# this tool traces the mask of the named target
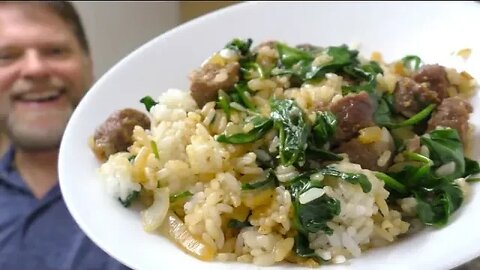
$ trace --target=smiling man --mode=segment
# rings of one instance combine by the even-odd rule
[[[67,2],[8,2],[0,1],[0,130],[5,131],[11,144],[10,148],[0,161],[0,269],[119,269],[123,266],[103,252],[84,235],[72,219],[62,199],[58,184],[57,161],[60,142],[70,116],[93,81],[92,64],[87,40],[79,18],[73,6]]]

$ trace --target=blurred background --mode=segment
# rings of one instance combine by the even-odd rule
[[[232,5],[241,1],[198,1],[146,2],[142,1],[128,2],[88,2],[72,1],[78,10],[82,19],[89,41],[92,51],[96,79],[100,78],[103,74],[119,61],[131,52],[143,44],[173,28],[183,23],[212,11]]]

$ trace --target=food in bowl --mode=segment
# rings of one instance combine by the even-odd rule
[[[366,250],[387,245],[426,226],[442,227],[448,224],[451,217],[467,198],[470,183],[478,180],[479,164],[468,157],[472,137],[469,116],[473,109],[467,99],[474,93],[476,82],[468,73],[436,64],[424,64],[418,56],[410,55],[388,64],[377,51],[368,60],[346,45],[323,47],[306,44],[293,47],[278,41],[263,42],[252,48],[252,40],[233,39],[190,74],[190,92],[170,88],[156,99],[146,96],[140,100],[145,106],[145,112],[127,108],[113,113],[93,134],[90,145],[97,158],[102,161],[99,173],[109,193],[126,207],[136,204],[141,208],[142,228],[148,232],[160,232],[189,254],[201,260],[235,261],[266,265],[284,262],[313,266],[324,263],[341,263],[351,258],[358,257]]]

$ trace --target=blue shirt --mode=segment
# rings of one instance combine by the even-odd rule
[[[0,160],[0,269],[4,270],[55,269],[79,269],[83,270],[92,269],[129,269],[112,258],[95,245],[79,228],[68,211],[62,197],[58,184],[53,188],[41,199],[36,199],[13,165],[14,150],[10,149]]]

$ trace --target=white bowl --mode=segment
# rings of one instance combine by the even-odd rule
[[[466,70],[480,80],[480,39],[477,34],[480,23],[480,4],[472,2],[468,3],[345,3],[341,2],[327,3],[262,3],[245,3],[215,12],[180,26],[158,37],[135,51],[116,65],[97,82],[82,100],[72,117],[65,132],[60,151],[59,164],[60,184],[67,207],[83,231],[101,248],[127,266],[137,269],[168,269],[192,267],[196,269],[257,269],[254,265],[237,263],[203,262],[187,255],[170,242],[158,235],[149,234],[143,231],[138,211],[124,208],[115,199],[108,196],[96,174],[99,164],[86,143],[94,131],[114,110],[129,107],[144,109],[139,99],[146,95],[157,97],[168,88],[188,89],[189,83],[187,76],[190,71],[198,66],[211,54],[220,49],[234,37],[251,38],[257,43],[268,40],[279,40],[291,44],[310,43],[324,46],[346,44],[359,44],[360,54],[369,58],[371,51],[379,50],[387,61],[396,60],[407,54],[417,54],[427,63],[438,63]],[[371,250],[343,265],[321,267],[324,269],[449,269],[480,255],[480,211],[474,207],[480,204],[480,186],[474,185],[471,196],[452,218],[449,225],[441,229],[427,229],[387,247]],[[474,51],[467,62],[452,56],[452,52],[464,48],[470,48]],[[475,109],[471,122],[480,125],[479,109],[475,107],[480,104],[478,95],[471,99]],[[267,269],[295,268],[295,266],[278,265]],[[474,138],[479,138],[478,128]],[[476,159],[479,152],[476,144]]]

